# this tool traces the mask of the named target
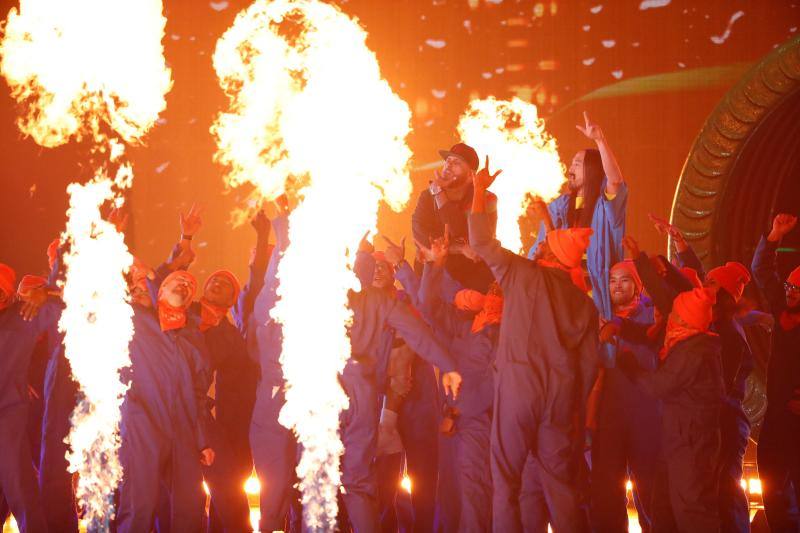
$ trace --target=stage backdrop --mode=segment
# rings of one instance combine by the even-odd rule
[[[789,0],[593,0],[413,0],[344,0],[337,2],[344,11],[359,18],[369,35],[368,44],[376,53],[386,79],[413,110],[413,132],[408,141],[414,153],[414,194],[407,210],[399,215],[382,209],[380,230],[392,238],[410,234],[410,214],[419,191],[426,187],[432,171],[419,168],[437,161],[437,150],[455,143],[457,119],[471,98],[518,96],[537,104],[558,144],[562,160],[568,163],[575,151],[588,146],[575,127],[585,109],[601,125],[616,153],[630,187],[628,229],[648,250],[663,251],[665,245],[646,221],[648,211],[668,216],[677,179],[692,142],[711,110],[748,67],[799,30],[800,2]],[[215,146],[208,128],[225,102],[210,61],[216,41],[248,2],[241,0],[165,0],[167,23],[164,46],[175,79],[166,110],[145,145],[132,151],[136,177],[129,204],[132,214],[128,240],[134,253],[153,265],[162,260],[179,234],[178,211],[197,201],[206,204],[205,226],[198,238],[198,277],[224,266],[245,277],[247,258],[255,237],[250,227],[232,228],[229,212],[242,201],[243,193],[224,189],[221,169],[211,161]],[[67,183],[88,177],[85,155],[75,145],[46,151],[20,135],[15,125],[16,111],[6,85],[0,98],[0,262],[10,263],[20,274],[46,271],[45,246],[64,228]],[[1,17],[19,3],[3,0]]]

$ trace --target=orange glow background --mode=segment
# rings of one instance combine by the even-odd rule
[[[437,162],[437,150],[457,142],[455,130],[459,116],[472,97],[520,97],[537,104],[558,144],[562,160],[568,162],[576,150],[589,146],[575,127],[584,109],[600,124],[616,153],[630,188],[628,232],[640,239],[643,248],[660,252],[665,246],[645,218],[648,212],[668,215],[678,177],[691,144],[714,106],[749,67],[779,44],[795,35],[800,25],[800,2],[789,0],[636,0],[550,1],[510,0],[344,0],[337,2],[345,12],[358,17],[369,34],[368,45],[375,51],[386,79],[412,109],[414,130],[408,141],[414,153],[414,194],[407,210],[399,215],[381,210],[380,229],[393,239],[410,233],[410,212],[433,171],[427,165]],[[176,83],[167,97],[167,109],[142,148],[130,150],[136,177],[128,205],[132,215],[127,237],[132,251],[153,266],[164,259],[179,234],[178,211],[198,201],[206,205],[204,230],[197,236],[198,260],[195,270],[200,278],[219,268],[230,268],[245,280],[248,255],[256,236],[250,227],[233,228],[229,222],[230,211],[245,197],[245,191],[224,191],[221,168],[211,161],[216,147],[208,129],[225,102],[210,62],[214,45],[246,1],[165,0],[167,23],[165,53]],[[73,144],[48,151],[21,137],[15,125],[16,111],[7,89],[0,98],[0,167],[2,171],[0,194],[0,261],[12,265],[20,274],[46,271],[45,246],[63,229],[67,204],[66,184],[90,176],[85,151]],[[1,1],[2,17],[19,2]]]

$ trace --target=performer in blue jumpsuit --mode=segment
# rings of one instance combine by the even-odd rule
[[[579,130],[596,144],[597,149],[588,149],[576,153],[568,170],[568,181],[569,191],[548,204],[550,219],[542,222],[535,242],[528,255],[532,259],[548,230],[572,227],[589,227],[594,231],[587,252],[587,267],[591,281],[592,295],[601,316],[606,319],[613,318],[613,310],[608,289],[609,274],[611,266],[623,260],[622,239],[625,234],[625,219],[628,193],[627,186],[615,157],[599,126],[590,121],[588,115],[584,112],[585,126],[578,126]],[[604,358],[614,357],[609,351]]]
[[[256,390],[256,398],[251,421],[249,437],[256,471],[261,485],[259,530],[263,532],[278,530],[297,531],[300,527],[300,516],[297,507],[298,495],[294,487],[296,481],[297,443],[293,433],[278,421],[279,413],[285,402],[284,381],[280,360],[282,345],[282,330],[280,325],[269,316],[277,298],[277,273],[282,253],[288,245],[288,214],[284,208],[280,215],[273,219],[271,224],[276,236],[276,246],[272,251],[260,290],[253,289],[252,293],[257,294],[252,314],[246,322],[247,342],[250,355],[260,366],[260,375]]]
[[[759,476],[762,482],[764,505],[767,521],[772,531],[800,531],[800,520],[795,505],[800,499],[800,393],[800,265],[791,271],[786,278],[778,274],[776,263],[776,252],[782,238],[796,227],[797,217],[786,214],[780,214],[775,217],[770,233],[759,241],[752,263],[752,272],[755,281],[766,297],[775,320],[771,352],[767,369],[767,393],[768,405],[758,444],[758,464]]]
[[[123,533],[149,531],[153,528],[161,489],[169,492],[171,531],[200,531],[204,513],[201,465],[211,465],[214,455],[208,440],[210,422],[206,402],[210,370],[204,341],[197,328],[197,320],[187,312],[196,288],[194,278],[186,272],[178,270],[167,276],[157,291],[151,283],[150,287],[157,313],[134,303],[134,335],[130,345],[131,367],[123,376],[130,380],[131,385],[122,406],[120,459],[125,473],[119,491],[119,510],[117,514],[117,530]]]
[[[718,496],[718,463],[720,444],[719,414],[725,397],[722,366],[720,358],[721,344],[718,336],[710,331],[714,293],[708,289],[695,289],[676,296],[668,321],[664,346],[659,355],[663,362],[657,371],[647,370],[640,367],[633,354],[621,352],[617,364],[639,387],[663,401],[662,447],[666,470],[657,485],[654,501],[654,531],[720,531]]]
[[[43,335],[47,335],[53,349],[58,337],[56,329],[61,307],[57,301],[47,301],[38,308],[38,313],[29,312],[30,303],[17,300],[15,286],[16,274],[8,265],[0,263],[0,363],[0,433],[3,437],[3,452],[0,456],[0,497],[4,498],[9,510],[15,517],[22,533],[47,531],[28,436],[28,372],[33,351],[36,343]]]
[[[377,486],[373,462],[377,438],[379,401],[376,374],[377,368],[385,368],[385,360],[388,355],[385,328],[392,328],[413,351],[441,370],[444,388],[456,394],[462,377],[455,371],[455,364],[445,349],[441,347],[423,321],[414,314],[406,303],[397,300],[385,291],[371,287],[362,287],[361,292],[352,292],[350,296],[350,306],[354,313],[350,334],[352,353],[343,373],[342,384],[350,400],[350,407],[342,415],[342,438],[345,448],[342,464],[342,475],[344,499],[350,521],[356,531],[375,531],[378,527],[377,504],[376,500]]]
[[[490,285],[490,292],[486,295],[470,289],[464,289],[457,294],[452,304],[441,299],[444,265],[449,245],[446,241],[422,250],[429,262],[425,264],[420,293],[420,308],[425,318],[437,334],[445,340],[457,362],[457,368],[463,379],[459,399],[447,402],[455,416],[454,427],[451,431],[453,441],[453,473],[458,479],[454,482],[459,491],[454,494],[440,493],[440,499],[456,499],[455,504],[442,506],[443,509],[454,508],[459,510],[459,516],[448,517],[446,528],[451,531],[491,531],[492,515],[492,484],[489,452],[494,388],[494,362],[503,304],[502,292],[496,284]]]
[[[587,244],[588,236],[584,234],[572,248],[568,265],[566,256],[556,257],[565,269],[545,267],[502,248],[493,237],[486,211],[485,192],[496,177],[485,168],[475,175],[475,191],[469,223],[470,245],[490,267],[504,294],[503,319],[500,328],[497,352],[497,371],[491,447],[493,489],[493,527],[494,531],[515,532],[523,530],[519,500],[524,467],[530,454],[536,463],[552,526],[557,531],[577,531],[586,529],[587,525],[579,504],[577,482],[578,462],[583,445],[584,406],[597,373],[597,312],[591,300],[575,283],[582,282],[582,274],[564,272],[567,268],[574,271]],[[540,256],[549,251],[550,245],[541,247]],[[579,236],[568,234],[560,237],[564,240]]]
[[[591,499],[591,523],[594,530],[607,532],[628,530],[625,482],[630,478],[636,491],[639,522],[645,532],[652,527],[652,511],[651,504],[659,454],[661,421],[660,402],[634,385],[627,376],[614,366],[605,366],[602,372],[602,385],[595,429],[592,440]],[[624,261],[611,268],[609,288],[616,317],[647,326],[654,323],[654,308],[652,302],[642,294],[643,285],[633,261]],[[657,351],[648,343],[635,343],[620,338],[616,351],[632,352],[643,369],[656,370],[658,361]]]
[[[436,504],[438,464],[437,446],[439,431],[437,385],[433,367],[422,357],[411,352],[403,340],[392,329],[387,329],[384,341],[392,355],[380,358],[385,364],[375,370],[379,393],[390,395],[388,367],[391,357],[402,358],[408,362],[411,383],[396,412],[391,412],[390,400],[387,396],[381,416],[381,431],[386,431],[394,418],[404,453],[378,456],[377,464],[380,499],[380,512],[382,528],[395,529],[399,521],[400,530],[432,531]],[[388,248],[385,253],[377,252],[371,254],[360,250],[355,269],[363,286],[372,286],[418,308],[419,279],[409,264],[404,260],[405,246],[398,246],[387,239]],[[398,497],[399,479],[402,475],[404,460],[413,487],[410,496],[411,516],[403,516]],[[394,286],[395,279],[401,283],[405,290],[397,291]]]

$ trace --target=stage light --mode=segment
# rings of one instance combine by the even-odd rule
[[[406,475],[404,475],[400,483],[401,488],[407,492],[407,493],[411,494],[412,490],[412,483],[410,478]]]
[[[261,488],[260,482],[257,477],[250,476],[244,484],[244,491],[249,495],[259,495]]]

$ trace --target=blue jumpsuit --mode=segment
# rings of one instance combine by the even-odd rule
[[[37,458],[38,462],[38,480],[46,522],[50,531],[78,532],[77,508],[72,483],[72,475],[68,470],[66,455],[68,448],[65,442],[71,428],[71,416],[77,404],[78,385],[72,378],[70,365],[59,337],[55,346],[50,352],[45,373],[42,398],[44,406],[41,434],[40,454]],[[58,248],[48,281],[48,287],[56,287],[59,280],[63,278],[62,263],[62,248]]]
[[[800,386],[800,327],[786,330],[780,324],[780,316],[786,308],[785,293],[776,268],[776,244],[762,237],[752,261],[752,270],[755,281],[764,293],[776,321],[773,333],[772,348],[767,368],[767,409],[759,438],[757,453],[759,476],[762,482],[765,512],[771,531],[800,531],[800,518],[795,503],[800,500],[800,417],[789,410],[787,405],[790,400],[797,399],[796,391]]]
[[[720,518],[723,531],[745,533],[750,531],[749,504],[747,497],[740,484],[743,473],[743,461],[750,433],[750,424],[743,407],[747,378],[755,367],[755,360],[743,329],[736,318],[716,318],[712,328],[720,337],[722,344],[722,363],[727,394],[720,416],[721,441],[719,475],[719,498]],[[679,264],[696,270],[702,280],[706,277],[701,261],[690,246],[688,250],[677,254]]]
[[[412,530],[420,532],[433,530],[436,504],[438,461],[437,446],[439,433],[438,424],[439,401],[435,374],[431,365],[418,355],[413,360],[411,389],[403,400],[398,417],[398,429],[405,452],[405,460],[408,476],[412,480],[411,505],[410,513],[403,513],[398,498],[399,479],[402,475],[403,458],[400,454],[377,457],[377,465],[380,501],[379,500],[382,528],[396,530],[398,521],[400,531]],[[398,298],[408,300],[414,307],[418,307],[419,279],[409,264],[403,260],[395,271],[395,277],[403,286],[406,291],[398,294]],[[354,269],[363,286],[371,286],[375,262],[371,254],[359,252]],[[375,370],[379,393],[383,392],[388,362],[388,356],[382,365]],[[390,329],[385,332],[385,346],[395,343],[395,332]]]
[[[122,375],[132,383],[122,406],[120,430],[121,440],[120,459],[125,473],[119,491],[119,510],[117,514],[117,528],[120,533],[150,531],[154,524],[161,490],[164,486],[169,493],[171,531],[198,531],[202,528],[205,498],[202,487],[200,452],[209,446],[210,423],[206,401],[207,385],[210,379],[209,357],[195,320],[189,315],[187,325],[179,329],[162,332],[155,312],[134,304],[134,335],[130,345],[131,367]]]
[[[23,533],[47,531],[28,435],[28,372],[33,351],[38,339],[47,334],[52,350],[58,337],[56,328],[60,312],[60,305],[52,301],[47,301],[32,321],[26,322],[19,314],[21,304],[15,303],[0,311],[0,390],[0,433],[3,437],[3,452],[0,456],[0,497],[4,498],[7,506]]]
[[[630,355],[618,363],[639,387],[663,401],[662,447],[666,470],[659,475],[654,498],[654,531],[708,532],[720,530],[718,495],[718,463],[720,444],[719,413],[725,397],[725,390],[720,356],[721,344],[718,336],[702,333],[677,342],[657,371],[643,370]]]
[[[494,388],[494,364],[499,328],[498,324],[491,324],[476,332],[471,331],[473,319],[471,315],[457,310],[452,304],[443,302],[441,296],[443,269],[427,263],[424,270],[420,294],[420,308],[425,318],[437,334],[444,337],[452,355],[456,358],[457,368],[463,379],[460,395],[455,402],[447,401],[459,412],[452,441],[453,460],[453,473],[458,478],[455,482],[458,493],[440,493],[440,500],[455,498],[456,504],[442,505],[443,509],[458,509],[458,515],[446,520],[446,529],[456,531],[491,531],[492,514],[491,510],[492,484],[489,452]]]
[[[217,325],[202,333],[211,359],[211,367],[216,372],[215,389],[215,415],[210,436],[211,447],[215,452],[215,461],[211,466],[202,468],[211,495],[210,524],[209,531],[250,531],[249,506],[243,487],[253,468],[248,435],[255,395],[257,369],[255,363],[250,359],[243,335],[225,318]]]
[[[276,530],[298,530],[300,515],[297,507],[298,495],[294,487],[296,482],[297,442],[292,432],[278,422],[278,416],[285,402],[284,381],[280,360],[282,345],[282,330],[280,324],[274,321],[269,314],[277,299],[276,291],[278,286],[277,272],[281,255],[288,245],[288,219],[282,215],[271,222],[277,241],[264,276],[263,285],[257,292],[253,311],[245,324],[249,355],[260,365],[260,375],[256,390],[256,398],[251,421],[249,437],[256,471],[261,484],[260,501],[260,531],[269,532]]]
[[[497,352],[497,369],[491,447],[493,489],[493,527],[494,531],[517,532],[523,528],[519,499],[525,465],[530,454],[536,465],[551,523],[556,531],[577,531],[586,529],[585,519],[580,509],[578,490],[578,465],[583,446],[584,405],[598,373],[597,312],[591,300],[573,285],[567,273],[556,269],[544,268],[503,248],[493,239],[487,214],[472,213],[469,220],[470,244],[490,267],[504,294],[503,320],[500,329]]]
[[[350,400],[350,406],[342,415],[342,438],[345,448],[342,464],[342,477],[345,503],[350,521],[356,532],[367,531],[376,531],[378,527],[377,495],[377,484],[373,462],[377,437],[379,411],[378,388],[376,380],[376,369],[385,367],[389,352],[385,332],[387,327],[394,330],[412,350],[445,373],[455,370],[455,364],[449,354],[437,341],[422,320],[413,314],[409,306],[384,291],[367,286],[357,293],[351,293],[350,306],[354,313],[350,334],[352,353],[343,373],[342,384]]]
[[[651,503],[659,456],[661,421],[661,409],[659,401],[638,388],[615,366],[606,367],[602,393],[597,416],[597,428],[592,438],[591,501],[591,523],[594,530],[608,532],[628,530],[625,482],[629,475],[636,492],[639,514],[639,523],[645,531],[651,526],[652,516]],[[632,352],[641,367],[653,370],[657,369],[658,357],[655,346],[619,339],[618,351]],[[626,319],[633,322],[650,326],[654,321],[654,307],[650,300],[642,297],[640,304]]]

